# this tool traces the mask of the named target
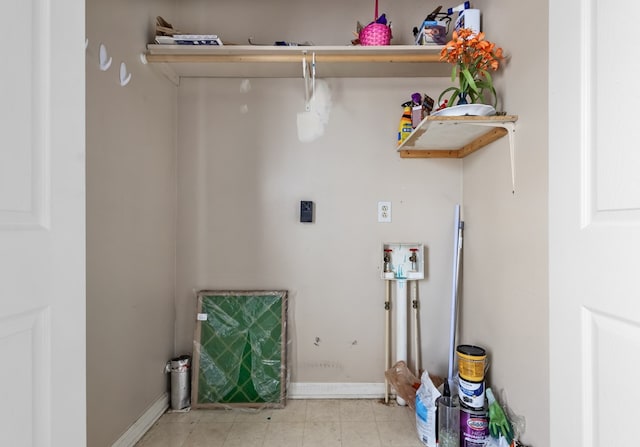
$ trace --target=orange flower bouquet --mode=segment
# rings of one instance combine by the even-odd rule
[[[452,38],[441,51],[440,59],[453,64],[451,79],[454,83],[458,78],[458,86],[448,88],[441,93],[438,99],[438,104],[448,93],[447,106],[453,106],[457,98],[457,105],[472,103],[484,103],[486,92],[493,97],[493,106],[497,106],[497,96],[489,70],[497,70],[503,57],[503,50],[485,39],[484,33],[475,33],[470,29],[464,28],[453,32]]]

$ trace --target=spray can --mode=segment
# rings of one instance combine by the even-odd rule
[[[398,145],[402,144],[411,133],[413,129],[412,124],[412,107],[409,105],[404,105],[403,108],[403,113],[399,124],[398,139]]]

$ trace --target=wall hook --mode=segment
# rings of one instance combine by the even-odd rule
[[[302,75],[304,84],[305,102],[305,111],[310,111],[311,85],[311,76],[310,69],[309,65],[307,61],[307,53],[308,52],[304,51],[302,61]]]
[[[105,45],[101,43],[100,46],[99,54],[100,66],[100,70],[105,71],[107,71],[110,67],[112,62],[112,58],[109,56]]]
[[[120,85],[123,87],[127,85],[130,81],[132,76],[132,74],[127,71],[127,69],[126,65],[123,61],[120,65]]]
[[[85,50],[89,49],[88,48],[89,43],[89,39],[87,38],[85,38]]]
[[[311,97],[314,98],[315,96],[316,76],[316,55],[313,51],[312,56],[311,74],[312,88],[311,86],[312,93]]]

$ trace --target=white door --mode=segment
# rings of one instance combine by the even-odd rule
[[[550,120],[550,316],[551,446],[610,447],[639,445],[637,411],[640,400],[640,388],[637,383],[640,372],[640,112],[640,90],[637,85],[640,68],[637,45],[637,19],[640,15],[640,3],[603,0],[550,0]]]
[[[36,446],[73,447],[86,445],[85,377],[84,202],[84,0],[3,0],[0,4],[0,14],[2,18],[3,52],[0,73],[0,445],[10,447]]]

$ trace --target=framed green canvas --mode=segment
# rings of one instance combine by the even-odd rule
[[[287,313],[287,291],[220,291],[204,290],[197,293],[197,321],[194,340],[192,387],[192,408],[244,407],[249,408],[281,408],[285,406],[287,368],[286,359],[287,333],[286,329]]]

